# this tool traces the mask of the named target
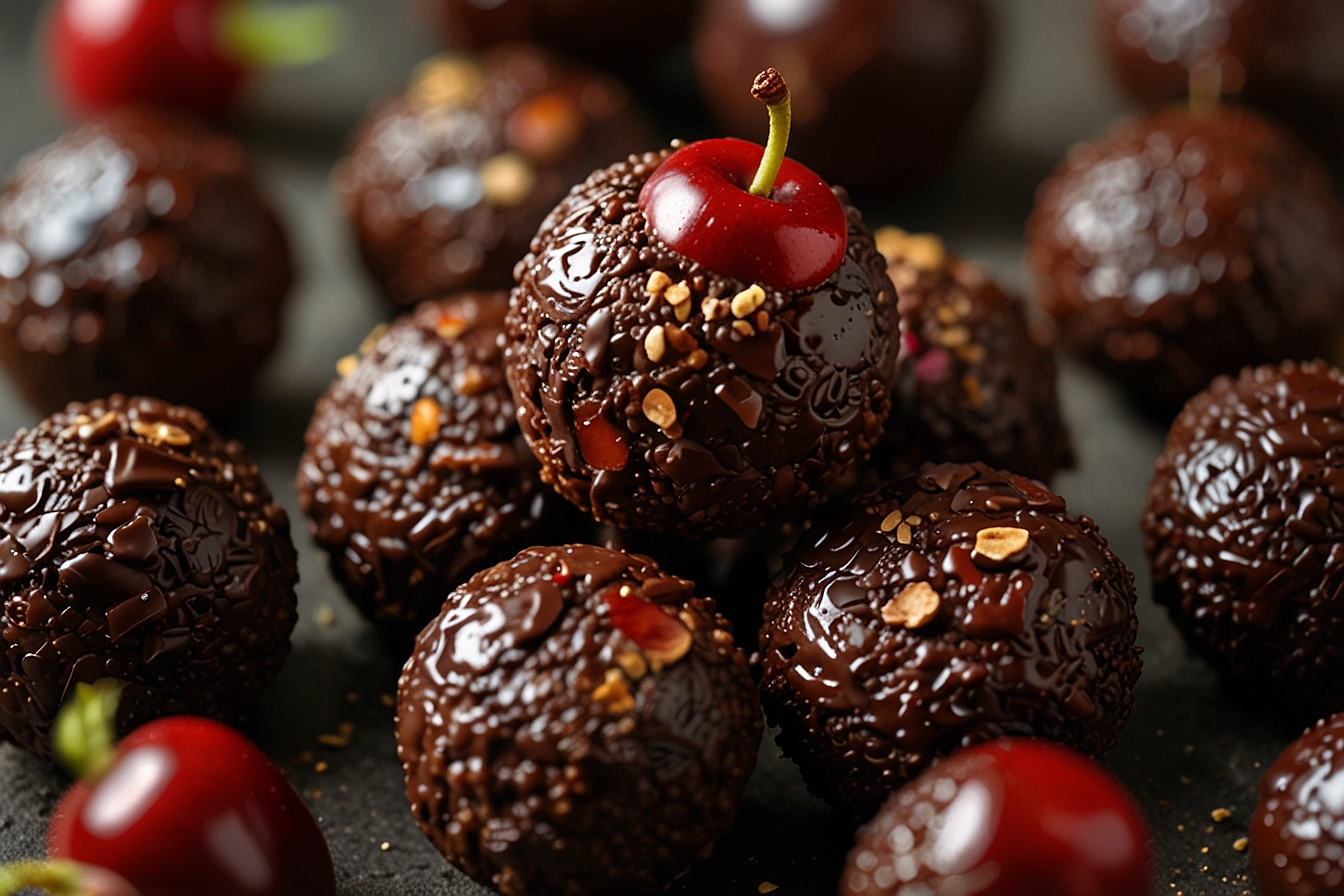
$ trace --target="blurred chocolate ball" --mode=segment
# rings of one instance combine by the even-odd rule
[[[1063,346],[1117,378],[1141,404],[1169,414],[1220,374],[1234,374],[1248,364],[1323,356],[1330,348],[1344,316],[1344,210],[1334,196],[1329,174],[1316,154],[1293,134],[1251,110],[1224,108],[1199,115],[1179,108],[1121,121],[1105,138],[1074,147],[1052,176],[1041,185],[1027,228],[1027,253],[1038,299],[1059,325]]]
[[[335,188],[367,267],[392,305],[404,306],[466,288],[506,288],[512,285],[513,266],[521,259],[543,218],[575,183],[581,182],[592,170],[653,146],[652,133],[624,87],[613,79],[558,60],[539,49],[519,46],[499,49],[479,59],[462,56],[441,56],[422,65],[405,94],[386,100],[371,112],[335,173]]]
[[[256,180],[241,143],[194,120],[147,108],[125,108],[89,122],[23,160],[0,196],[0,358],[24,399],[45,412],[112,392],[147,393],[210,410],[232,407],[248,394],[259,369],[278,341],[283,302],[293,282],[293,267],[285,232]]]
[[[794,124],[788,154],[818,172],[824,179],[857,192],[902,193],[922,186],[945,167],[985,81],[991,54],[991,21],[986,3],[978,0],[707,0],[694,26],[693,47],[700,89],[724,133],[762,143],[766,134],[766,115],[748,91],[754,75],[769,66],[779,69],[791,88]]]

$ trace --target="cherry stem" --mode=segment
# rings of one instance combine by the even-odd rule
[[[300,66],[324,60],[334,54],[345,42],[343,14],[332,2],[314,2],[296,6],[266,7],[253,0],[230,0],[218,8],[215,21],[217,38],[223,50],[238,62],[251,67],[270,68]]]
[[[791,125],[791,106],[789,90],[781,74],[773,67],[767,69],[757,76],[751,88],[752,96],[766,104],[769,114],[769,135],[766,147],[756,174],[748,192],[755,196],[768,198],[772,192],[782,163],[785,157]]]
[[[87,782],[96,781],[115,760],[116,718],[124,683],[106,678],[94,684],[78,683],[72,700],[63,707],[57,717],[53,732],[53,747],[58,758],[70,773]]]
[[[83,876],[81,864],[69,861],[57,861],[45,862],[30,860],[0,866],[0,896],[10,896],[22,890],[30,888],[38,889],[57,896],[80,896],[84,891],[82,887]]]

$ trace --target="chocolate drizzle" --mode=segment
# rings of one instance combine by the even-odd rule
[[[759,645],[763,700],[771,719],[780,725],[779,745],[800,764],[811,790],[859,815],[872,812],[884,797],[933,761],[961,746],[1011,734],[1051,738],[1097,756],[1113,744],[1132,706],[1132,689],[1139,672],[1132,576],[1106,546],[1090,519],[1066,517],[1064,500],[1032,480],[979,465],[944,464],[906,478],[860,500],[854,509],[839,508],[804,538],[769,593]],[[909,585],[924,584],[938,597],[937,611],[930,621],[913,628],[885,621],[883,609]],[[1006,527],[1028,539],[1026,549],[999,558],[979,552],[980,533]]]

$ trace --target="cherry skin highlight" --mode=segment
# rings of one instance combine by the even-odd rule
[[[838,199],[822,179],[801,164],[785,158],[769,197],[753,196],[748,190],[765,151],[760,145],[733,138],[699,141],[677,150],[652,174],[640,192],[639,204],[654,232],[671,248],[695,262],[719,274],[785,291],[803,290],[820,285],[839,268],[847,247],[848,221]]]
[[[842,878],[840,896],[890,896],[907,883],[922,883],[936,890],[945,885],[969,885],[976,896],[1151,896],[1149,832],[1141,814],[1124,788],[1097,764],[1063,747],[1041,741],[1003,739],[961,751],[932,768],[891,797],[871,824],[861,831]]]
[[[48,829],[48,849],[53,858],[69,859],[111,870],[135,886],[143,896],[295,896],[334,896],[335,884],[330,852],[319,826],[277,767],[253,744],[231,728],[210,720],[186,716],[161,719],[141,727],[119,742],[112,763],[93,783],[77,782],[59,802]]]

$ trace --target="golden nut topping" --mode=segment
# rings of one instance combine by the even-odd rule
[[[756,335],[756,330],[752,324],[743,320],[735,320],[732,324],[732,329],[740,335],[746,337],[750,337]]]
[[[513,152],[505,152],[490,158],[481,165],[478,173],[483,195],[487,203],[498,208],[513,208],[523,203],[531,193],[536,183],[536,174],[531,164],[520,154]]]
[[[339,376],[346,377],[354,373],[358,366],[359,362],[359,357],[355,354],[351,354],[343,357],[336,362],[336,370]]]
[[[622,671],[618,669],[608,669],[604,681],[592,693],[593,700],[603,705],[608,713],[614,715],[620,715],[632,711],[635,707],[635,700],[631,694]]]
[[[642,404],[642,410],[647,419],[664,430],[672,428],[677,422],[677,413],[675,404],[667,392],[661,389],[653,389],[644,398]]]
[[[185,430],[175,425],[164,422],[152,423],[137,419],[130,423],[132,431],[157,445],[166,444],[176,447],[182,447],[189,446],[193,440],[191,435]]]
[[[646,292],[653,297],[661,297],[667,289],[672,283],[671,278],[665,273],[658,270],[654,270],[650,274],[646,287]]]
[[[912,629],[920,628],[932,621],[937,615],[941,600],[940,595],[926,582],[917,582],[907,586],[881,609],[881,618],[887,625],[897,625]]]
[[[1030,543],[1029,533],[1024,529],[1013,527],[991,527],[980,530],[977,534],[972,556],[981,556],[997,562],[1006,560],[1023,551]]]
[[[1211,812],[1211,817],[1214,822],[1221,823],[1227,821],[1232,817],[1232,813],[1228,809],[1219,807]]]
[[[454,378],[454,388],[460,395],[473,396],[478,395],[488,388],[489,382],[481,367],[473,364],[458,372]]]
[[[460,336],[470,328],[469,322],[449,314],[442,314],[435,326],[435,334],[444,339],[454,339]]]
[[[409,92],[412,103],[422,112],[470,103],[478,96],[483,84],[483,76],[478,66],[463,56],[443,55],[422,63],[417,69]]]
[[[645,352],[650,361],[656,364],[661,361],[665,353],[666,343],[663,328],[659,326],[655,326],[650,329],[645,338],[644,343]]]
[[[708,363],[709,358],[708,353],[701,349],[694,349],[683,359],[682,364],[687,367],[698,370],[702,368]]]
[[[919,271],[926,273],[936,273],[945,269],[948,263],[948,255],[940,238],[931,234],[910,234],[896,227],[883,227],[874,235],[877,248],[889,262],[904,261]]]
[[[570,150],[582,135],[584,124],[583,111],[565,94],[550,91],[528,100],[511,114],[506,125],[508,144],[542,165],[558,161]]]
[[[669,325],[664,325],[664,331],[667,342],[678,352],[686,353],[697,347],[695,337],[685,330]]]
[[[440,421],[441,407],[433,398],[419,398],[412,406],[410,420],[410,438],[413,445],[423,446],[434,440],[438,435],[440,428]]]
[[[745,318],[757,311],[764,302],[766,297],[764,290],[758,285],[753,285],[734,296],[730,303],[732,314],[739,319]]]
[[[633,681],[640,681],[648,672],[648,665],[643,656],[636,651],[622,650],[616,657],[617,662],[628,677]]]
[[[884,532],[889,532],[896,528],[902,522],[903,514],[898,508],[889,513],[883,520],[880,525],[880,531]]]

